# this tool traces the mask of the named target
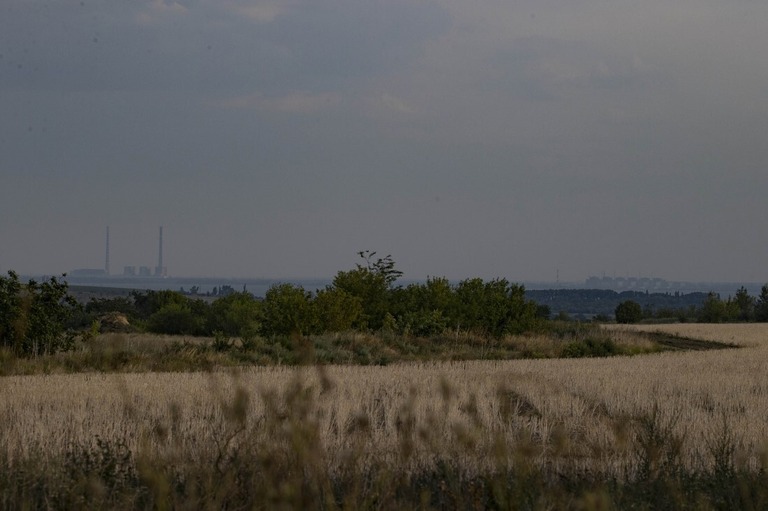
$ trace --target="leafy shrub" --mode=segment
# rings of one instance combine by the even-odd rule
[[[188,305],[190,300],[181,293],[175,291],[165,290],[158,291],[148,290],[144,292],[137,292],[135,291],[131,293],[137,317],[145,320],[149,318],[164,307],[173,304],[180,306]]]
[[[302,287],[287,283],[273,286],[266,292],[262,307],[263,313],[262,333],[267,336],[288,335],[298,333],[311,333],[315,326],[313,310],[311,306],[311,294],[305,291]]]
[[[69,350],[73,347],[75,337],[73,332],[66,327],[80,308],[74,298],[68,294],[68,284],[54,277],[41,283],[31,280],[26,284],[22,284],[14,271],[8,271],[8,277],[0,277],[0,346],[9,348],[18,356],[35,356]]]
[[[148,328],[151,332],[163,334],[176,335],[199,335],[204,332],[204,319],[193,312],[191,307],[187,304],[169,303],[150,316],[148,323]]]
[[[342,332],[350,329],[356,324],[363,313],[363,309],[360,298],[354,296],[343,289],[335,288],[329,288],[318,292],[313,301],[317,323],[317,331],[321,333],[326,332]]]
[[[510,334],[517,334],[538,328],[541,318],[537,317],[538,307],[534,302],[525,300],[525,290],[523,286],[509,283],[506,279],[496,279],[486,282],[478,278],[461,281],[455,289],[456,298],[451,316],[452,322],[464,329],[484,333],[497,338]]]
[[[446,318],[441,310],[434,310],[430,311],[419,311],[405,314],[401,321],[403,324],[402,332],[404,333],[422,337],[434,336],[443,333],[448,327],[448,318]]]
[[[604,357],[618,354],[619,348],[613,340],[609,339],[598,339],[589,337],[583,340],[578,340],[567,343],[563,349],[563,357],[570,358],[595,357]]]
[[[391,282],[383,272],[374,266],[363,267],[359,264],[356,269],[345,272],[339,272],[333,280],[332,289],[340,290],[357,299],[362,307],[361,313],[352,324],[354,328],[362,330],[377,330],[381,328],[388,311]]]
[[[719,323],[728,320],[728,304],[722,300],[721,300],[719,295],[713,292],[709,292],[707,297],[700,310],[698,320],[705,323]]]
[[[207,330],[213,332],[219,332],[231,336],[254,336],[261,329],[262,311],[262,302],[249,293],[245,292],[233,292],[216,300],[210,305]]]
[[[234,344],[232,340],[225,333],[217,330],[214,334],[214,339],[210,345],[214,352],[220,353],[227,352],[233,348]]]
[[[636,323],[642,319],[643,315],[642,307],[638,303],[631,300],[627,300],[622,302],[616,307],[615,312],[616,321],[619,323],[628,324]]]

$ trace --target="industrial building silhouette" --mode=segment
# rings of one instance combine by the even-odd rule
[[[153,269],[148,266],[143,266],[127,265],[123,267],[122,277],[152,277],[163,278],[168,276],[167,268],[164,264],[163,255],[163,225],[159,229],[157,265]],[[105,257],[105,264],[103,269],[86,268],[74,269],[69,274],[74,277],[108,277],[111,275],[110,266],[110,229],[107,225],[106,230]]]

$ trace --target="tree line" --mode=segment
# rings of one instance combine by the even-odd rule
[[[201,336],[233,336],[245,339],[257,337],[298,336],[347,331],[389,332],[400,335],[435,336],[449,331],[474,333],[497,338],[542,328],[550,313],[549,308],[526,299],[524,287],[502,279],[485,280],[473,277],[452,285],[446,278],[435,277],[405,286],[395,284],[402,272],[397,269],[391,256],[377,257],[375,252],[363,251],[358,253],[363,261],[350,270],[338,272],[330,285],[323,289],[309,291],[300,286],[287,283],[272,286],[262,299],[244,291],[229,293],[210,302],[175,291],[135,291],[126,297],[92,299],[82,307],[67,292],[67,283],[56,277],[43,284],[33,282],[22,284],[15,273],[0,278],[0,345],[19,355],[38,355],[65,349],[73,344],[75,329],[97,331],[99,318],[118,313],[127,318],[133,328],[161,334]]]
[[[595,317],[606,319],[613,318],[615,309],[619,303],[629,300],[639,303],[649,315],[655,315],[658,311],[668,315],[670,311],[689,313],[691,306],[698,309],[704,302],[707,296],[707,292],[652,292],[631,290],[619,291],[600,289],[538,289],[534,290],[526,289],[526,297],[540,304],[549,306],[552,311],[579,320],[586,320]]]
[[[717,323],[738,322],[768,322],[768,284],[762,286],[760,294],[756,297],[749,294],[746,288],[742,286],[736,291],[735,295],[722,299],[719,294],[712,292],[708,293],[699,307],[691,306],[684,308],[663,308],[655,309],[644,307],[632,300],[623,301],[615,308],[615,320],[620,323],[635,323],[645,320],[673,320],[683,322]]]
[[[375,252],[361,251],[362,262],[352,269],[338,272],[330,285],[323,289],[309,291],[298,285],[286,283],[272,286],[261,299],[247,292],[229,292],[211,302],[176,291],[134,291],[127,297],[92,299],[83,306],[70,295],[65,280],[54,277],[40,283],[33,281],[22,283],[15,272],[9,270],[7,278],[0,276],[0,347],[21,356],[38,356],[71,349],[77,337],[97,333],[110,325],[104,319],[117,314],[127,319],[131,329],[162,334],[201,336],[238,337],[245,342],[249,339],[300,336],[349,331],[379,332],[420,337],[437,337],[449,332],[474,334],[494,338],[529,332],[542,332],[552,327],[550,307],[526,298],[525,287],[502,279],[469,278],[454,284],[442,277],[429,277],[426,282],[396,285],[402,274],[390,256],[377,257]],[[663,320],[717,322],[738,321],[768,321],[768,283],[758,297],[751,297],[743,287],[725,301],[712,292],[708,295],[701,306],[675,310],[644,308],[631,299],[621,302],[615,309],[616,322],[630,323],[646,320]],[[613,319],[602,315],[596,320],[609,321]]]
[[[529,300],[525,300],[525,288],[502,279],[486,281],[476,278],[464,280],[453,286],[446,278],[430,278],[425,282],[400,286],[395,283],[402,274],[390,256],[376,258],[375,252],[359,252],[364,262],[351,270],[338,272],[330,286],[313,292],[294,284],[286,283],[273,285],[261,300],[246,292],[233,292],[210,303],[172,291],[135,292],[128,298],[93,300],[85,307],[85,312],[100,313],[118,310],[151,332],[168,334],[211,335],[218,332],[230,336],[244,337],[261,336],[309,335],[352,330],[365,331],[390,331],[394,333],[422,336],[436,335],[448,330],[471,331],[495,337],[534,329],[548,313]]]

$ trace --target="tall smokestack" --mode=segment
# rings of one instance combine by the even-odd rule
[[[110,273],[110,240],[109,225],[106,228],[106,245],[105,268],[105,274],[108,276]]]
[[[163,228],[161,225],[159,228],[159,248],[158,261],[158,265],[156,269],[156,276],[160,277],[164,276],[163,257]]]

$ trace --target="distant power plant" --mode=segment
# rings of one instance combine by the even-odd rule
[[[159,228],[158,253],[158,262],[154,269],[154,273],[148,266],[124,266],[123,272],[123,276],[154,277],[162,278],[167,277],[167,268],[164,264],[163,259],[163,228],[161,225]],[[108,264],[108,256],[107,257],[107,266]]]
[[[155,266],[154,271],[148,266],[138,266],[128,265],[123,267],[122,275],[129,277],[155,277],[162,278],[167,277],[167,269],[164,265],[163,256],[163,227],[159,226],[159,241],[157,267]],[[110,227],[106,226],[105,254],[104,269],[85,268],[75,269],[68,273],[73,277],[99,277],[110,276]]]
[[[159,247],[158,264],[155,270],[155,276],[162,277],[166,277],[166,269],[163,264],[163,228],[161,225],[159,228]]]
[[[110,273],[110,247],[109,230],[109,226],[107,226],[106,229],[106,246],[105,269],[105,274],[108,276]]]

